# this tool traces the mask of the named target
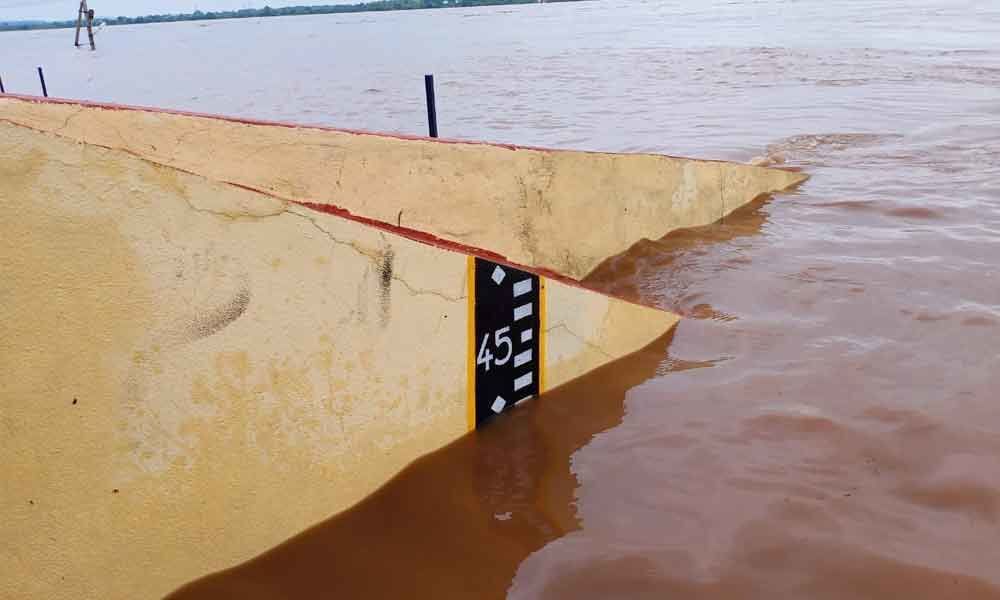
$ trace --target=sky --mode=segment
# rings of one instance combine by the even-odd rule
[[[189,13],[195,10],[209,11],[228,10],[243,8],[261,8],[266,5],[273,7],[300,5],[333,4],[352,4],[359,0],[325,0],[321,1],[309,0],[88,0],[88,7],[94,10],[97,17],[135,16],[168,13]],[[23,20],[69,20],[75,18],[79,0],[0,0],[0,21]]]

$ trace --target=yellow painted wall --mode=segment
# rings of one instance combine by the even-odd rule
[[[224,182],[219,175],[184,172],[136,152],[13,124],[10,99],[0,103],[0,307],[0,598],[129,600],[158,597],[199,576],[240,563],[361,499],[415,458],[466,432],[469,310],[466,255],[413,240]],[[632,305],[556,281],[547,281],[545,344],[550,387],[652,342],[674,324],[677,316]],[[174,134],[172,153],[198,153],[199,142],[180,142]],[[183,131],[206,120],[170,115]],[[241,154],[213,145],[220,164]],[[485,230],[493,217],[480,215],[467,226]],[[121,112],[136,119],[167,119],[161,114]],[[291,151],[278,145],[268,153],[276,162]],[[294,171],[287,173],[287,196],[298,183]],[[228,139],[242,149],[235,129]],[[254,126],[237,130],[253,138]],[[441,146],[495,152],[474,146]]]
[[[76,104],[32,101],[0,96],[0,119],[78,140],[124,150],[144,158],[221,181],[238,183],[285,198],[341,206],[359,215],[432,233],[443,238],[497,252],[518,263],[551,270],[579,280],[607,258],[623,252],[642,239],[658,239],[675,229],[710,224],[762,194],[784,189],[806,179],[799,173],[731,163],[642,155],[549,151],[478,144],[407,140],[338,131],[241,123],[218,119],[130,109],[110,109]]]
[[[546,389],[552,389],[602,365],[636,351],[654,341],[678,322],[679,317],[673,313],[627,303],[598,293],[581,293],[581,289],[548,279],[546,283],[546,298],[547,312],[544,326],[546,331]]]

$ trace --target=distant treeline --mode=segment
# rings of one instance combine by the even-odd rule
[[[536,3],[537,0],[379,0],[350,5],[325,5],[272,8],[268,6],[258,9],[245,9],[230,11],[207,12],[199,11],[183,14],[161,14],[136,17],[127,17],[103,18],[98,14],[95,19],[96,23],[104,22],[108,25],[119,25],[170,22],[300,15],[366,12],[442,8],[465,6],[476,6]],[[0,22],[0,31],[67,28],[76,27],[76,18],[64,21],[26,21]],[[546,0],[546,2],[566,2],[579,0]]]

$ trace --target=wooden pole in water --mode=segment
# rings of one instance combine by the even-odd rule
[[[425,89],[426,95],[429,130],[429,136],[433,138],[437,138],[438,134],[435,93],[434,86],[434,78],[431,73],[425,76]]]
[[[45,97],[48,97],[47,89],[42,68],[40,65],[37,69],[40,80],[44,98]]]
[[[84,13],[86,9],[86,0],[81,0],[80,5],[78,9],[78,18],[76,27],[75,38],[75,46],[78,47],[80,46],[79,37],[80,39],[80,34],[83,18]]]
[[[90,45],[92,51],[96,49],[93,30],[92,26],[95,13],[93,9],[88,9],[87,14],[87,29]]]

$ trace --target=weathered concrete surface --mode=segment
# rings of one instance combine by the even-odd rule
[[[738,164],[647,155],[570,152],[397,138],[317,128],[274,126],[153,111],[40,101],[0,96],[0,119],[94,144],[118,149],[218,181],[233,182],[289,199],[337,205],[359,215],[428,232],[450,240],[494,251],[514,262],[550,270],[580,280],[605,259],[625,251],[641,239],[658,239],[675,229],[710,224],[760,195],[788,188],[806,179],[799,173]]]
[[[547,283],[547,313],[545,321],[546,366],[545,389],[552,389],[611,361],[635,352],[665,333],[679,321],[679,315],[619,301],[600,294],[581,294],[579,289],[550,279]]]
[[[280,197],[223,182],[222,175],[252,177],[265,160],[238,169],[234,158],[249,150],[241,135],[256,139],[258,127],[169,115],[92,110],[95,120],[127,137],[132,126],[111,117],[174,123],[169,149],[154,158],[99,131],[78,144],[72,118],[58,135],[10,123],[28,119],[19,107],[49,107],[2,100],[0,131],[0,343],[0,598],[74,599],[153,599],[198,576],[237,564],[361,499],[415,458],[467,432],[468,374],[468,257],[453,246],[447,249],[303,206]],[[548,388],[647,344],[671,328],[678,317],[548,280],[544,328]],[[164,163],[196,166],[199,145],[176,134],[221,126],[237,149],[186,173]],[[279,185],[280,168],[268,167],[268,177],[290,197],[322,188],[291,162]],[[479,150],[514,160],[520,150],[440,145],[461,152],[463,165]],[[329,136],[335,146],[346,134],[260,127],[305,136]],[[279,163],[295,146],[279,146],[258,149]],[[395,166],[421,162],[419,156],[400,154]],[[409,147],[433,154],[438,147],[421,143]],[[378,141],[371,136],[345,136],[344,140]],[[365,193],[390,193],[378,186]]]

